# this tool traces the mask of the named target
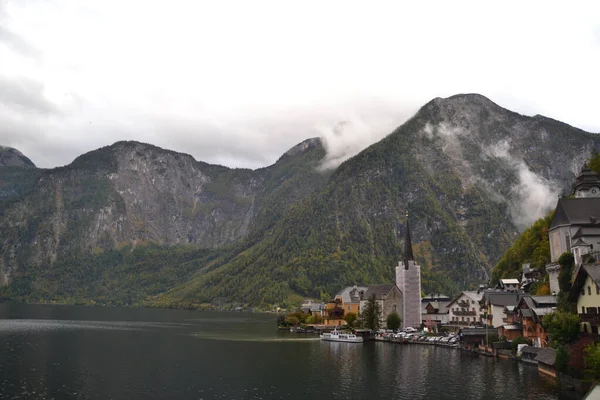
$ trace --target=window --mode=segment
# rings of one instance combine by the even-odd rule
[[[350,310],[350,306],[348,306],[348,310]]]
[[[585,314],[585,308],[586,307],[582,306],[582,314]]]
[[[587,287],[588,291],[588,295],[591,295],[591,290],[590,286]]]
[[[600,295],[600,286],[596,285],[596,294],[599,295]]]

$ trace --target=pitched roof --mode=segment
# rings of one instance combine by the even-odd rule
[[[423,303],[424,302],[427,302],[433,300],[445,300],[450,301],[450,297],[443,294],[437,294],[431,293],[433,294],[429,294],[422,298]]]
[[[584,284],[587,276],[588,276],[598,285],[600,285],[600,264],[583,264],[579,269],[575,277],[569,296],[569,301],[577,301]]]
[[[518,284],[520,283],[518,279],[513,278],[511,279],[500,279],[500,282],[502,282],[502,284]]]
[[[539,363],[541,363],[552,366],[555,364],[556,354],[556,350],[552,348],[542,348],[539,352],[535,359]]]
[[[421,308],[423,314],[427,313],[427,308],[430,304],[436,311],[436,312],[432,314],[444,314],[448,313],[448,311],[447,307],[449,303],[449,301],[429,301],[425,302],[423,302],[422,301]]]
[[[542,349],[542,348],[531,346],[526,346],[522,348],[521,352],[524,353],[529,353],[538,354]]]
[[[485,300],[486,304],[489,304],[499,306],[516,306],[519,302],[522,296],[522,295],[514,293],[504,292],[486,292],[484,296],[485,296]]]
[[[512,324],[508,325],[503,325],[503,328],[506,330],[520,330],[522,329],[522,325],[520,324]]]
[[[549,306],[556,305],[558,302],[558,296],[554,295],[548,295],[544,296],[529,296],[531,300],[533,300],[535,307],[531,307],[533,308],[538,307],[545,305],[551,305]]]
[[[563,198],[559,199],[553,219],[549,231],[561,225],[598,225],[598,223],[594,223],[590,217],[596,217],[596,221],[600,221],[600,197],[596,198],[577,198],[571,199]]]
[[[589,247],[590,247],[590,244],[586,243],[585,241],[580,238],[578,238],[571,246],[572,248],[580,246]]]
[[[497,329],[493,328],[466,328],[461,330],[461,335],[466,336],[485,336],[486,334],[490,335],[497,334]]]
[[[556,309],[555,307],[548,307],[544,308],[536,308],[532,309],[532,310],[538,317],[547,315],[548,314],[552,313],[557,310]]]
[[[336,297],[340,296],[342,298],[342,302],[345,303],[356,303],[360,301],[360,297],[358,300],[356,296],[352,296],[351,292],[355,289],[357,294],[361,291],[366,292],[368,288],[369,287],[361,286],[351,286],[343,289],[339,292],[336,295]]]
[[[467,297],[471,300],[478,302],[482,299],[483,295],[483,293],[482,292],[470,291],[464,291],[460,293],[446,306],[448,307],[459,300],[463,295]]]
[[[369,286],[363,298],[365,300],[369,299],[374,293],[377,300],[381,300],[383,296],[388,294],[396,285],[394,284],[379,284],[377,285],[373,285]]]

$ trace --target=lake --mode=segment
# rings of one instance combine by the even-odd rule
[[[314,336],[277,331],[273,314],[228,313],[149,309],[9,304],[0,304],[0,399],[336,399],[560,399],[557,385],[538,375],[537,368],[509,361],[492,359],[453,349],[423,345],[402,345],[378,342],[359,344],[321,342]]]

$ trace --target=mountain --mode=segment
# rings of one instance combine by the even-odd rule
[[[424,290],[450,293],[488,279],[492,268],[522,230],[555,206],[557,195],[568,190],[574,176],[593,149],[600,149],[600,137],[543,116],[527,117],[508,111],[481,95],[470,94],[434,99],[394,132],[330,172],[319,167],[326,155],[319,139],[309,139],[290,150],[273,165],[256,171],[225,168],[196,161],[190,156],[135,142],[121,142],[81,156],[67,167],[41,171],[32,190],[3,213],[0,228],[6,237],[0,245],[0,270],[5,284],[4,297],[26,299],[98,299],[105,302],[144,304],[167,307],[194,307],[218,297],[257,305],[299,301],[304,296],[328,298],[346,284],[390,282],[401,253],[407,211],[410,220],[415,256],[423,267]]]
[[[23,199],[35,182],[37,175],[37,169],[32,161],[15,148],[0,146],[0,216],[3,212],[3,210],[13,203]]]
[[[28,158],[16,149],[10,147],[0,146],[0,167],[35,167],[35,164]]]

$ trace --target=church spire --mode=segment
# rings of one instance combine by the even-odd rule
[[[406,212],[406,235],[405,240],[404,259],[404,263],[405,269],[408,269],[408,262],[409,260],[413,260],[413,255],[411,239],[410,232],[408,217],[408,212]]]

